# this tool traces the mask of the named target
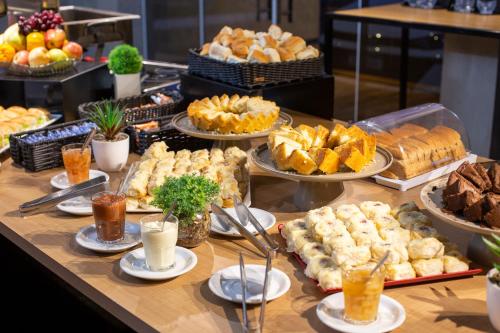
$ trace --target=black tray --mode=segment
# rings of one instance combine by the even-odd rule
[[[161,90],[143,94],[119,99],[111,100],[113,104],[119,104],[123,107],[128,108],[134,108],[145,104],[152,103],[151,96],[159,92],[164,94],[173,98],[174,102],[169,104],[155,106],[146,108],[134,109],[127,111],[125,116],[127,124],[143,120],[151,120],[172,114],[175,114],[181,111],[179,105],[182,101],[183,97],[179,92],[170,90],[168,91],[162,91]],[[78,106],[79,117],[83,119],[88,118],[89,114],[93,111],[96,106],[102,105],[107,101],[103,100],[102,101],[85,103]]]
[[[177,151],[183,149],[195,150],[202,149],[208,149],[212,147],[213,141],[209,140],[192,137],[176,130],[171,124],[171,120],[174,115],[170,115],[158,118],[154,120],[159,122],[160,129],[151,131],[142,131],[138,132],[132,125],[148,122],[143,120],[130,123],[128,127],[126,127],[125,132],[129,135],[130,139],[131,151],[136,153],[142,155],[149,146],[155,142],[164,141],[168,146],[170,151]]]
[[[33,172],[59,167],[63,165],[61,150],[62,146],[73,143],[83,143],[88,134],[84,134],[37,143],[26,143],[21,139],[32,134],[41,132],[46,133],[51,130],[68,127],[86,122],[88,120],[78,120],[40,129],[22,132],[14,134],[9,137],[11,156],[15,163]]]
[[[201,56],[198,49],[190,49],[188,56],[188,69],[189,73],[232,84],[239,87],[248,88],[286,82],[308,78],[317,77],[323,75],[323,53],[318,57],[310,59],[281,62],[264,64],[254,63],[238,63],[240,64],[229,63],[211,58],[207,56]]]

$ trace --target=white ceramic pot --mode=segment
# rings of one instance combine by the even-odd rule
[[[109,141],[92,139],[92,149],[95,159],[97,165],[99,169],[104,171],[113,172],[120,171],[126,164],[128,159],[129,151],[129,136],[124,133],[120,133],[124,137],[122,140],[114,141]]]
[[[490,277],[498,271],[494,268],[488,272],[487,277],[487,305],[489,317],[490,321],[495,329],[500,332],[500,288],[498,285],[491,282],[488,277]]]
[[[116,99],[121,98],[132,96],[140,95],[141,93],[140,73],[133,74],[119,74],[121,75],[116,74],[114,75],[115,79],[114,81],[115,97]]]

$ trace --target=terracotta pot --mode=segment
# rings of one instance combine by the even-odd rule
[[[488,279],[499,271],[494,268],[488,272],[487,277],[487,305],[490,322],[497,331],[500,331],[500,286]]]
[[[188,222],[184,220],[180,219],[179,221],[178,236],[177,245],[180,246],[190,248],[198,246],[202,243],[208,238],[210,231],[211,220],[210,215],[208,209],[201,213],[196,215],[194,219]]]
[[[113,172],[120,171],[127,163],[129,152],[129,136],[124,133],[119,134],[119,139],[115,141],[106,141],[101,135],[95,137],[92,141],[92,149],[98,168],[104,171]]]

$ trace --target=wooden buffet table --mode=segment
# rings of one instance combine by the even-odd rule
[[[84,295],[134,330],[144,332],[241,332],[241,306],[218,298],[209,291],[207,281],[211,274],[222,268],[238,263],[238,251],[244,251],[248,262],[265,263],[247,241],[211,236],[209,240],[193,250],[198,257],[198,264],[193,270],[180,277],[162,282],[146,281],[131,277],[120,271],[119,260],[123,254],[101,255],[79,247],[74,240],[74,236],[81,227],[94,223],[92,217],[78,217],[65,214],[56,210],[47,213],[21,218],[16,208],[19,204],[46,194],[52,190],[49,183],[50,177],[63,169],[31,173],[13,166],[10,158],[0,166],[0,187],[4,189],[0,203],[0,233]],[[452,331],[463,332],[493,331],[487,316],[485,275],[469,278],[388,289],[384,293],[400,302],[406,309],[407,319],[397,332],[448,332]],[[304,276],[303,270],[289,254],[282,252],[272,264],[289,275],[292,287],[284,296],[267,304],[265,332],[301,332],[312,331],[329,332],[329,328],[321,323],[315,313],[317,304],[325,295],[321,293],[312,281]],[[268,176],[252,167],[252,206],[268,210],[276,216],[278,223],[303,216],[305,212],[296,212],[293,204],[294,182]],[[411,200],[418,200],[419,188],[404,193],[380,186],[367,179],[366,181],[345,182],[345,192],[337,202],[358,202],[366,200],[379,200],[395,205]],[[465,248],[471,235],[440,223],[435,223],[438,229]],[[329,122],[315,117],[293,114],[295,123],[321,124],[331,126]],[[127,218],[132,221],[138,221],[142,214],[128,214]],[[277,225],[272,230],[273,237],[278,238]],[[112,182],[116,185],[118,175],[111,174]],[[258,314],[258,307],[249,310]],[[129,160],[138,159],[134,154]]]

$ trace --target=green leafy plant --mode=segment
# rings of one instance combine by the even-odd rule
[[[153,192],[153,198],[152,205],[162,209],[165,214],[175,201],[177,205],[174,210],[174,214],[179,220],[179,224],[190,225],[196,214],[203,212],[219,193],[220,189],[218,184],[202,176],[188,175],[184,175],[178,178],[167,177],[164,184],[156,188]]]
[[[483,236],[482,239],[486,246],[495,256],[500,258],[500,237],[494,234],[491,235],[492,239],[492,240],[489,239]],[[490,277],[490,281],[493,283],[497,283],[500,287],[500,263],[493,262],[493,266],[496,268],[497,272]]]
[[[139,73],[141,70],[143,65],[142,62],[143,58],[139,53],[138,49],[130,45],[126,44],[122,44],[113,48],[109,55],[108,68],[115,74],[132,74]]]
[[[107,141],[113,141],[125,126],[125,117],[124,112],[121,106],[117,104],[114,104],[110,101],[105,101],[103,104],[97,105],[93,111],[89,116],[89,120],[95,123],[99,130],[104,136]]]

